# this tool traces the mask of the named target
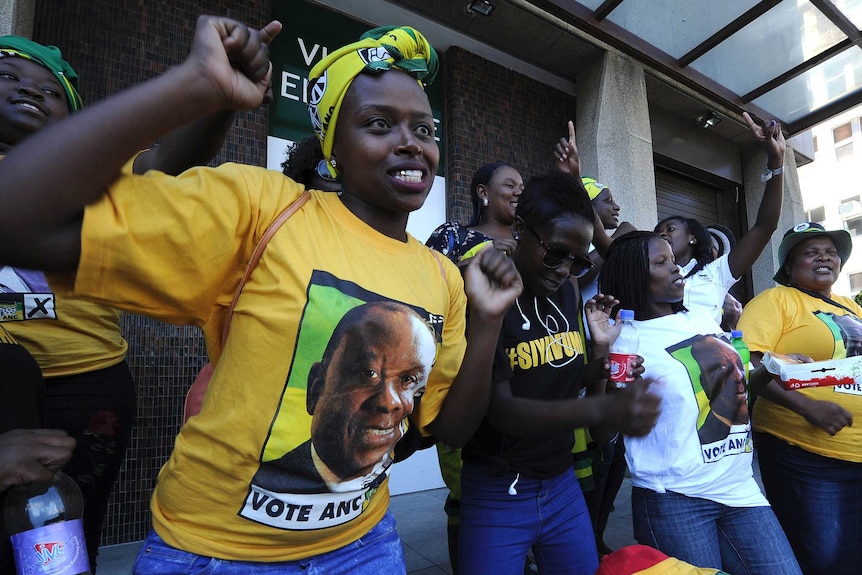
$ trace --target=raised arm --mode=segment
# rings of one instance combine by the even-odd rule
[[[201,17],[197,23],[192,50],[186,61],[156,78],[93,106],[28,138],[14,148],[0,164],[0,199],[5,205],[0,221],[4,241],[0,242],[0,262],[38,269],[75,269],[80,253],[80,217],[85,206],[101,197],[106,187],[116,179],[123,164],[136,152],[162,136],[188,124],[227,110],[248,110],[260,105],[268,85],[270,73],[267,44],[281,29],[280,23],[272,22],[259,31],[225,18]]]
[[[568,129],[568,138],[564,137],[557,143],[553,154],[556,162],[557,168],[564,173],[570,173],[579,178],[581,177],[579,155],[576,142],[574,123],[570,120],[567,125]]]
[[[494,381],[488,412],[488,418],[496,429],[511,435],[525,436],[536,435],[588,426],[599,434],[595,438],[601,442],[607,441],[619,430],[626,434],[638,436],[646,434],[654,425],[659,413],[659,397],[648,392],[648,386],[638,378],[638,383],[610,396],[604,394],[607,372],[606,358],[609,346],[619,333],[621,324],[611,326],[608,321],[610,310],[620,302],[611,296],[599,294],[587,302],[585,312],[592,333],[595,359],[586,365],[581,375],[581,385],[588,388],[588,396],[583,399],[576,398],[547,400],[517,397],[512,394],[510,382],[506,380]],[[638,366],[636,375],[643,373],[643,366]]]
[[[781,210],[783,191],[783,172],[772,176],[767,182],[754,225],[743,235],[730,252],[728,258],[729,267],[734,277],[739,277],[748,271],[759,256],[777,228]],[[744,111],[743,115],[753,135],[766,150],[768,158],[767,167],[772,171],[783,167],[786,144],[780,125],[775,120],[759,125]]]
[[[540,435],[555,431],[570,430],[579,427],[589,427],[600,434],[599,442],[607,441],[616,431],[633,436],[646,435],[656,423],[659,413],[660,398],[648,390],[648,385],[639,377],[625,388],[608,395],[560,400],[539,400],[512,396],[509,380],[495,382],[487,416],[496,429],[507,434],[521,436]],[[603,363],[604,359],[591,362],[585,372],[593,371],[595,363]]]
[[[235,111],[226,110],[177,130],[163,137],[160,143],[143,152],[136,157],[134,165],[134,173],[142,174],[150,170],[158,170],[171,175],[176,175],[192,167],[207,165],[219,152],[235,118]]]
[[[522,290],[522,281],[510,258],[489,245],[472,258],[463,272],[469,311],[470,324],[467,335],[467,344],[463,360],[437,416],[428,427],[429,431],[445,444],[459,448],[471,437],[484,417],[490,400],[492,367],[496,345],[504,316]]]

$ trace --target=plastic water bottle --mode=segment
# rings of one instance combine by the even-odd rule
[[[611,346],[609,355],[610,373],[610,379],[616,383],[616,387],[624,388],[626,383],[634,381],[634,378],[628,376],[632,361],[636,360],[639,344],[639,339],[637,329],[633,324],[634,316],[633,310],[622,309],[619,314],[622,327],[618,337]]]
[[[13,487],[8,491],[3,509],[4,522],[11,537],[17,575],[87,575],[91,573],[83,530],[82,516],[83,502],[80,490],[73,480],[61,472],[57,472],[51,482]]]
[[[746,390],[746,395],[750,402],[749,373],[750,351],[743,339],[743,332],[740,330],[733,330],[731,333],[731,344],[736,349],[742,360],[744,371]]]

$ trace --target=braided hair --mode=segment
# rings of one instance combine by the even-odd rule
[[[633,309],[636,318],[643,317],[647,312],[650,290],[650,263],[649,244],[652,239],[663,239],[656,232],[644,231],[633,231],[614,239],[599,275],[599,293],[614,295],[619,301],[618,309]],[[685,310],[681,301],[673,305],[673,312]]]
[[[511,167],[510,164],[503,162],[493,162],[484,165],[475,172],[471,182],[470,192],[473,204],[473,216],[470,222],[468,223],[468,227],[473,227],[483,222],[484,208],[482,201],[478,194],[478,187],[481,185],[487,185],[490,181],[497,170],[501,167]]]
[[[712,244],[712,238],[705,226],[695,219],[681,216],[670,216],[660,221],[654,229],[657,233],[661,226],[670,221],[677,221],[682,223],[685,227],[687,232],[693,235],[695,239],[695,243],[692,247],[692,259],[696,259],[697,263],[684,277],[690,277],[699,271],[707,264],[714,260],[711,248]]]

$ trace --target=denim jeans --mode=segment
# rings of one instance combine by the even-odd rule
[[[632,495],[634,534],[638,543],[656,548],[666,554],[702,568],[721,569],[734,575],[802,575],[787,539],[770,507],[730,507],[709,500],[691,497],[672,492],[660,493],[633,486]]]
[[[313,575],[402,575],[406,573],[406,566],[400,539],[395,529],[395,519],[388,511],[383,519],[362,538],[339,549],[298,561],[270,562],[231,561],[197,555],[168,546],[153,530],[144,543],[134,565],[133,575]]]
[[[855,463],[824,457],[789,444],[769,434],[755,433],[755,443],[765,491],[806,575],[843,575],[858,574],[862,568],[862,463]]]
[[[471,575],[522,575],[527,551],[532,547],[539,572],[557,575],[592,575],[598,567],[598,558],[590,519],[581,490],[572,468],[552,479],[542,480],[520,477],[510,495],[510,488],[516,477],[515,472],[498,477],[484,466],[465,464],[462,473],[461,517],[458,572]]]

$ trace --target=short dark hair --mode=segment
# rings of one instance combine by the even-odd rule
[[[614,239],[599,275],[599,292],[613,296],[620,301],[618,308],[634,310],[636,319],[646,314],[650,289],[649,244],[652,239],[664,240],[656,232],[644,231],[633,231]],[[685,309],[681,301],[674,305],[673,312],[680,311]]]
[[[516,210],[516,216],[533,225],[537,225],[541,222],[552,220],[564,215],[571,216],[579,216],[588,222],[592,224],[595,218],[592,204],[580,178],[558,171],[553,171],[532,177],[525,183],[524,190],[519,199]]]
[[[312,136],[293,144],[290,148],[286,159],[282,164],[283,171],[284,175],[303,185],[307,188],[313,185],[314,178],[317,174],[317,167],[320,161],[324,159],[319,140],[316,136]]]
[[[693,253],[693,257],[698,263],[687,273],[685,277],[689,277],[701,270],[707,264],[713,261],[713,254],[711,249],[712,243],[712,238],[706,227],[697,220],[693,218],[688,218],[678,215],[663,218],[653,230],[657,232],[662,225],[669,221],[675,220],[684,224],[688,232],[694,236],[696,243],[692,247]]]

